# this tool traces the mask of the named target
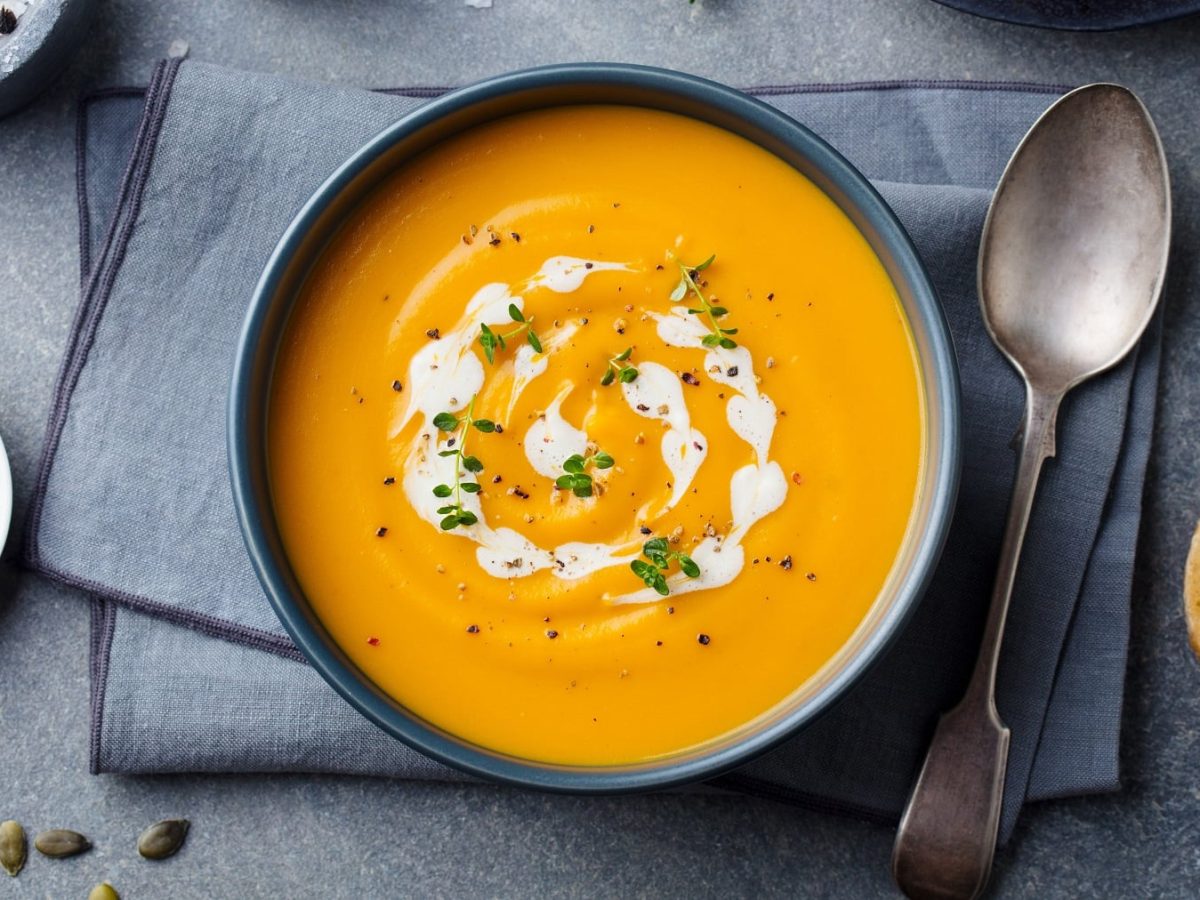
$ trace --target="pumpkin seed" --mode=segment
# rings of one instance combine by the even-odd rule
[[[87,851],[91,848],[92,844],[83,834],[67,829],[53,829],[39,833],[35,838],[34,845],[39,852],[48,857],[55,858],[65,858],[74,856]]]
[[[0,823],[0,864],[10,876],[16,877],[24,866],[27,856],[27,840],[25,831],[19,823],[13,820],[8,820]]]
[[[189,819],[173,819],[158,822],[143,831],[138,840],[137,847],[139,853],[145,858],[153,860],[161,860],[173,855],[182,847],[190,825]]]
[[[89,893],[88,900],[120,900],[120,896],[116,890],[107,882],[103,882],[93,887]]]

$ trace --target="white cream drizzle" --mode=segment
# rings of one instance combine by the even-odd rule
[[[673,508],[687,491],[707,454],[707,440],[703,433],[691,427],[690,416],[684,397],[681,380],[674,372],[655,362],[645,362],[638,365],[639,376],[635,381],[622,384],[623,395],[630,408],[639,415],[662,421],[668,426],[661,439],[661,450],[664,461],[672,474],[672,494],[666,508]]]
[[[786,498],[788,483],[780,466],[768,457],[776,419],[776,408],[769,396],[759,393],[751,353],[744,346],[706,348],[702,342],[708,330],[699,318],[688,313],[686,307],[676,306],[666,315],[651,313],[656,322],[658,335],[667,345],[705,350],[704,367],[708,378],[737,392],[726,403],[727,418],[733,431],[755,450],[757,462],[738,469],[730,479],[730,494],[733,526],[725,537],[706,537],[689,554],[701,570],[698,578],[689,578],[678,571],[667,579],[672,594],[679,594],[718,587],[731,583],[741,572],[745,562],[740,540],[754,524],[780,507]],[[649,587],[608,599],[615,604],[647,603],[662,600],[661,596]]]
[[[733,527],[725,537],[706,537],[690,553],[702,572],[692,580],[678,572],[667,579],[675,595],[732,583],[745,563],[740,541],[755,523],[781,506],[788,489],[782,469],[768,457],[777,413],[770,398],[758,391],[751,354],[744,348],[704,348],[705,325],[680,306],[665,315],[652,313],[661,339],[668,345],[705,350],[704,367],[709,378],[735,392],[726,405],[728,421],[735,433],[755,450],[756,462],[736,470],[730,481]],[[477,290],[453,328],[425,345],[413,356],[408,369],[408,405],[391,430],[393,439],[415,415],[424,419],[410,447],[403,482],[405,496],[421,517],[437,529],[442,516],[435,511],[449,501],[434,497],[433,486],[455,483],[455,458],[437,456],[450,446],[448,437],[433,427],[432,418],[442,411],[461,412],[483,386],[485,367],[474,347],[481,323],[499,327],[510,323],[509,304],[524,310],[524,298],[508,284],[490,283]],[[463,507],[477,515],[478,523],[443,533],[477,542],[476,560],[484,571],[497,578],[523,577],[548,568],[564,580],[575,580],[611,566],[626,565],[639,555],[625,546],[571,541],[547,551],[513,529],[489,527],[478,494],[463,493],[459,497]],[[672,492],[667,508],[674,507],[688,490],[707,455],[708,441],[692,424],[679,376],[657,362],[639,362],[639,378],[621,386],[625,401],[635,413],[665,423],[661,451],[672,476]],[[546,478],[556,478],[568,456],[587,453],[588,435],[562,417],[561,406],[575,386],[567,381],[542,416],[530,426],[522,443],[532,468]],[[537,273],[518,288],[541,286],[559,293],[576,292],[590,275],[605,271],[632,271],[626,264],[557,256],[546,260]],[[570,340],[578,324],[568,323],[543,338],[543,353],[524,343],[513,356],[509,415],[522,392],[547,370],[547,357]],[[647,603],[663,599],[649,588],[606,599],[615,604]]]
[[[552,480],[563,473],[563,462],[573,455],[586,455],[589,440],[588,435],[565,420],[561,413],[561,404],[574,388],[569,382],[561,390],[541,416],[537,418],[529,428],[523,441],[526,457],[536,472]]]
[[[461,412],[484,385],[484,365],[474,348],[480,325],[499,326],[510,324],[509,304],[524,311],[524,298],[505,283],[489,283],[476,292],[453,328],[428,343],[413,356],[408,369],[409,401],[405,412],[392,429],[394,438],[415,415],[424,420],[410,447],[403,482],[405,496],[421,517],[440,530],[438,509],[450,501],[433,496],[434,486],[455,484],[455,458],[438,456],[438,452],[449,448],[448,438],[435,428],[432,420],[440,411]],[[606,545],[567,543],[552,551],[541,548],[511,528],[492,529],[487,523],[478,494],[460,493],[463,508],[474,513],[479,521],[471,526],[462,526],[443,533],[477,542],[476,560],[484,571],[497,578],[523,577],[550,568],[561,578],[580,578],[633,557],[619,557]],[[629,270],[625,264],[594,261],[562,256],[550,258],[523,287],[543,286],[560,294],[577,290],[589,275],[604,271]],[[550,450],[533,466],[547,477],[558,473],[565,458],[586,448],[587,436],[564,421],[557,409],[570,390],[569,384],[554,404],[555,428]],[[546,356],[570,338],[571,328],[558,329],[543,345],[544,353],[538,354],[527,344],[517,351],[514,363],[514,395],[546,370]],[[560,452],[562,457],[550,468],[550,459]],[[463,481],[474,477],[463,473]]]

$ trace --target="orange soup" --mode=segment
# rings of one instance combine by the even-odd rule
[[[268,450],[273,502],[287,553],[309,602],[346,654],[385,691],[428,722],[481,746],[537,761],[586,765],[633,764],[700,747],[766,715],[805,685],[845,644],[876,600],[901,547],[917,490],[923,438],[921,386],[911,334],[893,285],[863,236],[825,194],[781,160],[730,132],[674,114],[626,107],[578,106],[527,113],[475,128],[437,146],[399,169],[350,216],[306,282],[280,348],[270,403]]]

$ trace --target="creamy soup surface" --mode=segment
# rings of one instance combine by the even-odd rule
[[[631,764],[703,746],[771,713],[838,653],[876,600],[901,547],[915,498],[922,453],[921,389],[912,338],[892,283],[864,238],[821,190],[768,152],[724,130],[672,114],[624,107],[580,106],[523,114],[467,131],[403,166],[351,215],[309,277],[284,335],[273,383],[267,441],[273,501],[289,558],[311,606],[351,660],[390,695],[439,728],[491,749],[538,761],[593,765]]]

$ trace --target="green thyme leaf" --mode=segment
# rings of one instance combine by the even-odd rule
[[[721,339],[720,335],[712,333],[705,335],[702,339],[702,344],[706,347],[715,347],[720,343]]]
[[[586,483],[576,483],[573,488],[573,492],[575,496],[583,498],[589,497],[593,495],[593,488],[590,480]]]
[[[633,352],[633,348],[629,347],[613,359],[618,362],[622,362],[628,360]]]
[[[666,538],[657,537],[647,541],[643,545],[643,553],[648,555],[651,553],[666,553],[669,549],[669,544]]]
[[[450,514],[441,520],[439,524],[442,530],[451,530],[459,525],[459,519],[457,514]]]
[[[489,364],[494,364],[495,347],[497,343],[496,336],[489,328],[486,324],[481,324],[482,331],[478,340],[483,349]]]
[[[682,300],[688,291],[688,283],[686,278],[681,278],[679,283],[670,295],[670,301],[677,302]]]
[[[462,491],[473,494],[480,492],[481,486],[475,482],[463,482],[459,484]]]
[[[497,427],[493,421],[486,419],[477,419],[472,422],[473,427],[474,427],[481,432],[488,433],[494,433]]]
[[[614,381],[615,374],[613,369],[609,368],[601,378],[600,382],[602,386],[608,386]]]
[[[448,485],[444,484],[439,484],[432,489],[432,493],[439,498],[445,498],[450,496],[452,492],[452,488]]]
[[[603,452],[599,452],[592,458],[596,467],[600,469],[606,469],[611,468],[614,464],[614,459],[608,454]]]
[[[582,456],[576,454],[569,457],[563,464],[563,469],[567,472],[573,474],[581,474],[584,470],[585,461]]]
[[[716,255],[715,253],[697,266],[692,267],[692,271],[699,273],[707,268],[715,261]]]
[[[537,353],[543,353],[543,347],[537,335],[530,329],[527,333],[527,339],[529,343]]]
[[[443,412],[436,415],[433,420],[434,426],[441,431],[450,432],[455,430],[459,424],[459,420],[452,414],[448,412]]]
[[[471,456],[464,456],[462,459],[462,464],[463,468],[472,473],[477,473],[483,471],[483,464],[477,457]]]
[[[681,551],[671,551],[669,541],[662,537],[654,537],[643,544],[642,553],[651,563],[636,559],[630,565],[633,572],[643,581],[646,586],[652,588],[662,596],[668,595],[670,591],[666,576],[672,562],[678,562],[681,571],[689,578],[700,577],[700,568],[689,556]]]
[[[510,304],[508,307],[508,313],[513,322],[524,322],[525,318],[519,308],[514,304]]]
[[[469,511],[463,511],[458,516],[458,523],[467,526],[476,524],[478,520],[475,514]]]

